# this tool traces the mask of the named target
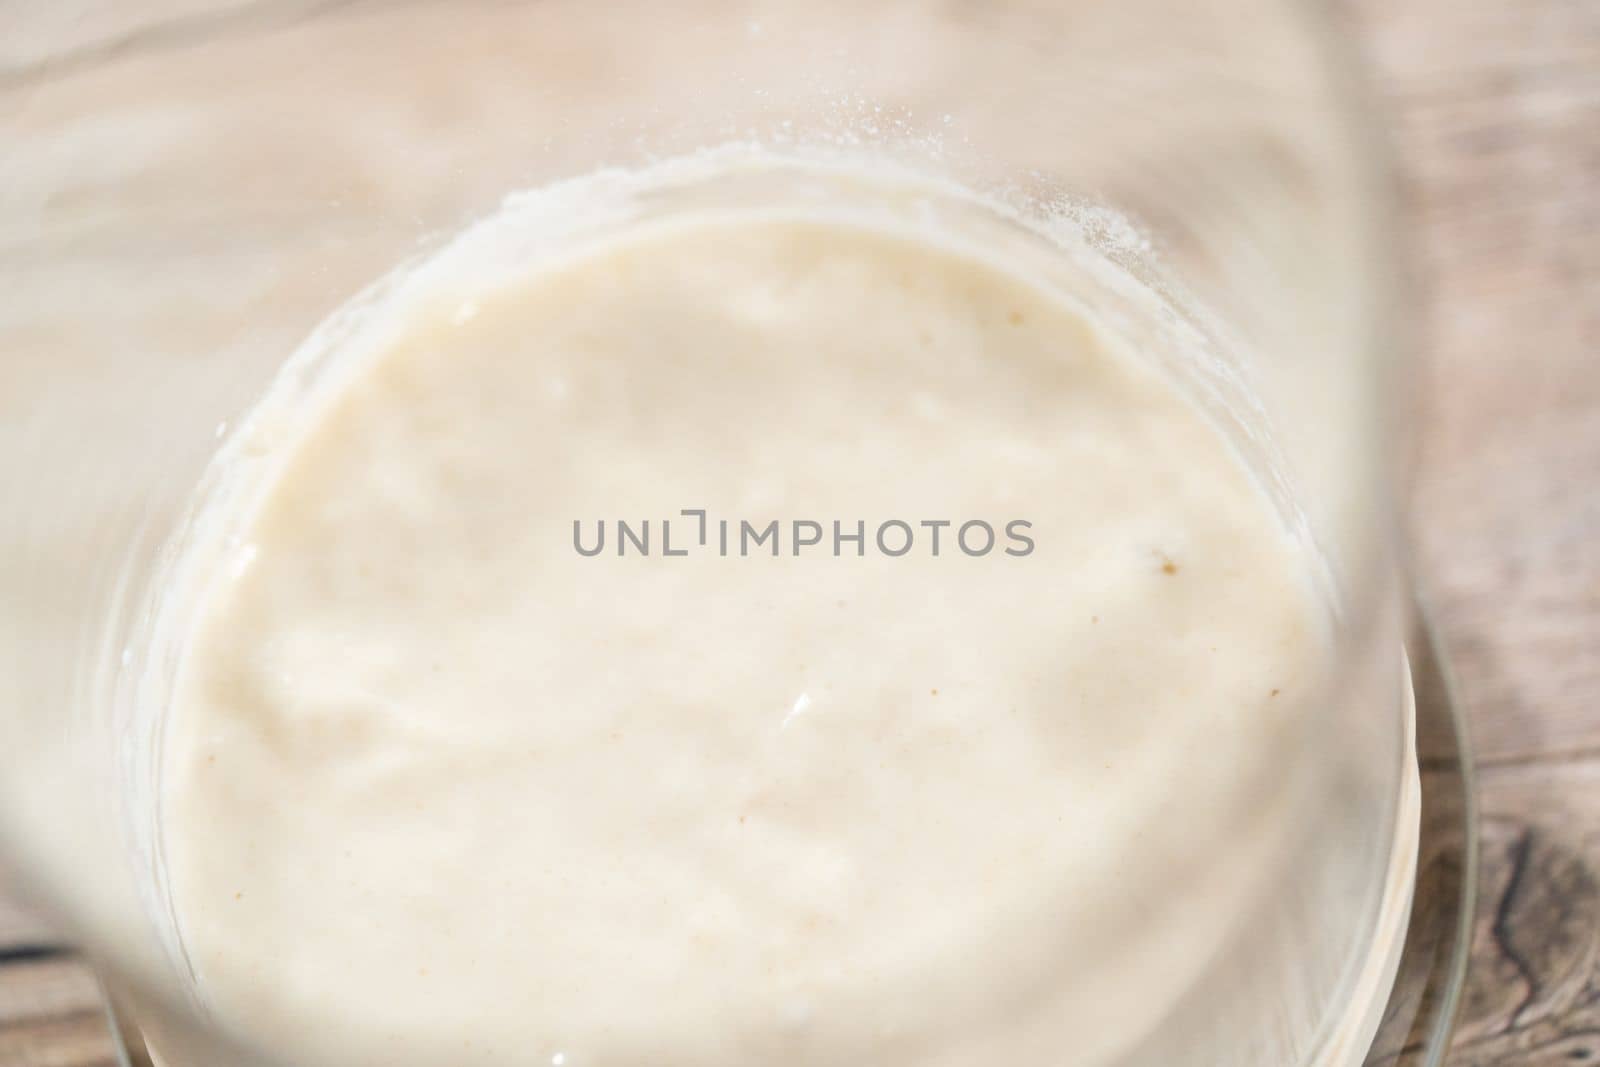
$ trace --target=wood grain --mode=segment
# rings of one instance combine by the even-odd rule
[[[1521,2],[1421,0],[1400,4],[1370,0],[1363,11],[1369,53],[1380,72],[1414,219],[1423,282],[1422,339],[1426,354],[1425,417],[1414,523],[1418,547],[1463,684],[1473,704],[1479,757],[1485,765],[1600,754],[1600,650],[1595,622],[1600,616],[1600,376],[1594,363],[1600,332],[1600,8],[1590,0]]]
[[[1419,566],[1457,670],[1479,754],[1483,876],[1470,977],[1452,1065],[1550,1067],[1600,1059],[1600,707],[1600,312],[1600,4],[1579,0],[1502,3],[1497,0],[1356,0],[1348,8],[1377,76],[1406,188],[1423,279],[1420,342],[1426,357],[1413,527]]]
[[[1590,0],[1347,0],[1339,8],[1367,56],[1392,133],[1419,265],[1418,343],[1425,355],[1413,526],[1417,557],[1469,706],[1482,772],[1484,874],[1471,977],[1452,1063],[1458,1067],[1546,1067],[1600,1060],[1600,641],[1600,3]],[[0,1067],[108,1067],[115,1062],[96,983],[44,925],[9,903],[0,885]],[[192,18],[254,18],[256,5],[217,6],[172,0],[159,6],[157,24],[116,24],[83,48],[135,48],[154,35],[180,33]],[[69,21],[33,21],[34,36],[9,35],[0,46],[0,80],[31,75],[78,30]]]

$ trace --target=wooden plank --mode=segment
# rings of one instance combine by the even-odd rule
[[[89,966],[67,950],[60,935],[32,909],[23,905],[0,871],[0,1067],[115,1067],[116,1057],[99,985]]]
[[[1419,555],[1473,715],[1478,755],[1488,764],[1600,752],[1600,491],[1600,376],[1593,365],[1600,331],[1600,5],[1585,0],[1407,0],[1352,0],[1349,8],[1375,67],[1406,186],[1420,269],[1419,341],[1427,359],[1421,382],[1421,457],[1413,517]]]
[[[32,1021],[102,1013],[102,996],[99,985],[89,967],[76,957],[58,956],[49,958],[0,963],[0,1029]]]
[[[1483,773],[1480,792],[1483,816],[1484,875],[1474,943],[1474,959],[1451,1067],[1547,1067],[1600,1060],[1600,876],[1600,759],[1569,763],[1492,768]]]
[[[0,1067],[117,1067],[116,1053],[102,1011],[96,1010],[64,1018],[47,1018],[17,1025],[0,1027]]]
[[[1600,516],[1600,378],[1593,365],[1600,324],[1600,5],[1574,0],[1506,4],[1491,0],[1355,0],[1347,6],[1375,67],[1393,132],[1420,259],[1421,444],[1413,520],[1418,556],[1468,704],[1481,766],[1483,874],[1472,965],[1452,1067],[1551,1067],[1600,1059],[1600,761]]]
[[[15,953],[24,953],[58,946],[61,940],[51,926],[9,895],[4,883],[0,880],[0,961]]]

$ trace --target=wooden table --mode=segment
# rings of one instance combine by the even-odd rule
[[[1428,377],[1413,525],[1419,561],[1468,706],[1480,772],[1483,873],[1470,979],[1452,1064],[1462,1067],[1571,1064],[1600,1059],[1600,473],[1600,97],[1600,4],[1587,0],[1354,0],[1350,12],[1377,71],[1409,193],[1424,281],[1421,337]]]
[[[1391,124],[1422,267],[1418,342],[1428,359],[1414,516],[1417,555],[1469,708],[1479,763],[1484,868],[1471,974],[1453,1060],[1456,1067],[1600,1062],[1600,675],[1600,0],[1346,0],[1340,11],[1368,55]],[[5,902],[0,891],[0,1067],[110,1067],[115,1061],[98,987],[45,926]],[[174,0],[170,6],[192,18],[207,5]]]

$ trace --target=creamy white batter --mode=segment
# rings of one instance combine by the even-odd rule
[[[316,389],[283,390],[256,415],[241,447],[272,475],[218,521],[233,537],[202,577],[167,731],[165,833],[173,899],[201,998],[218,1022],[303,1066],[545,1064],[572,1067],[1098,1064],[1124,1051],[1160,1022],[1247,915],[1290,813],[1313,695],[1329,668],[1327,625],[1306,558],[1224,437],[1172,382],[1063,293],[914,210],[878,219],[825,197],[662,210],[555,254],[467,256],[385,312],[381,340],[336,358]],[[781,553],[720,554],[682,509],[781,528]],[[652,552],[616,554],[617,519],[653,526]],[[872,533],[890,519],[914,528],[915,548],[887,556]],[[993,551],[968,556],[954,538],[969,519],[997,530]],[[833,521],[868,531],[864,554],[832,545]],[[574,551],[573,521],[589,545],[602,518],[610,538],[598,556]],[[817,521],[823,542],[794,554],[794,521]],[[922,522],[950,520],[936,557]],[[665,519],[687,556],[662,554]],[[1023,520],[1031,552],[1005,533]]]

